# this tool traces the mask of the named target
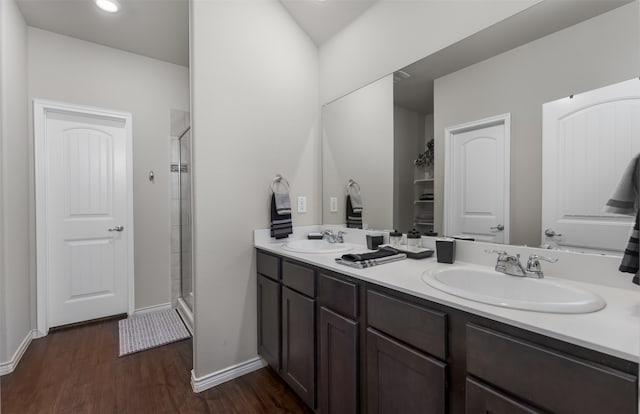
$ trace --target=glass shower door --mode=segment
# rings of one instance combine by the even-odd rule
[[[181,228],[180,241],[181,295],[184,301],[193,312],[193,285],[192,262],[192,231],[191,208],[191,193],[192,189],[191,182],[191,133],[188,129],[180,139],[179,147],[180,151],[180,163],[179,167],[180,175],[180,230]]]

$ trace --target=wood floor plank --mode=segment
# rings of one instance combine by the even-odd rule
[[[119,358],[118,353],[118,321],[106,321],[51,333],[47,337],[33,340],[14,373],[0,377],[1,413],[6,414],[165,414],[185,414],[208,413],[212,414],[257,413],[313,413],[276,374],[267,367],[198,394],[192,392],[190,382],[192,343],[190,339]]]

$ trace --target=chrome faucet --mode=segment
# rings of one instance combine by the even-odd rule
[[[338,231],[338,233],[334,234],[332,230],[325,230],[321,233],[323,234],[323,239],[325,239],[330,243],[344,243],[344,238],[343,236],[347,234],[346,232],[342,231]]]
[[[495,270],[502,273],[509,275],[521,277],[529,277],[541,279],[544,275],[539,261],[542,260],[554,263],[558,261],[558,259],[538,255],[534,254],[530,255],[525,268],[520,261],[520,254],[513,256],[502,250],[485,250],[486,253],[494,253],[498,255]]]

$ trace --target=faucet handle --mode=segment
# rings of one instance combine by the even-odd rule
[[[552,263],[555,263],[559,261],[559,259],[557,258],[548,257],[535,254],[531,254],[529,257],[529,262],[542,260],[545,261]]]
[[[495,270],[499,272],[503,272],[504,273],[506,269],[506,259],[509,255],[507,252],[502,250],[487,249],[483,251],[488,254],[498,254],[497,261],[495,266]]]
[[[557,258],[546,257],[535,254],[531,254],[527,262],[526,271],[534,274],[538,278],[543,278],[544,276],[539,260],[543,260],[552,263],[558,262]]]

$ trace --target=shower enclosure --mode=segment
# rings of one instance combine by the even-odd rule
[[[187,325],[192,327],[193,315],[193,300],[192,243],[192,226],[191,203],[192,194],[191,175],[191,144],[190,113],[185,111],[171,110],[170,157],[170,187],[171,245],[171,272],[172,294],[172,306],[177,308]]]
[[[189,127],[179,139],[179,183],[180,205],[180,265],[181,297],[192,312],[193,310],[193,285],[192,262],[192,231],[191,206],[191,132]]]

